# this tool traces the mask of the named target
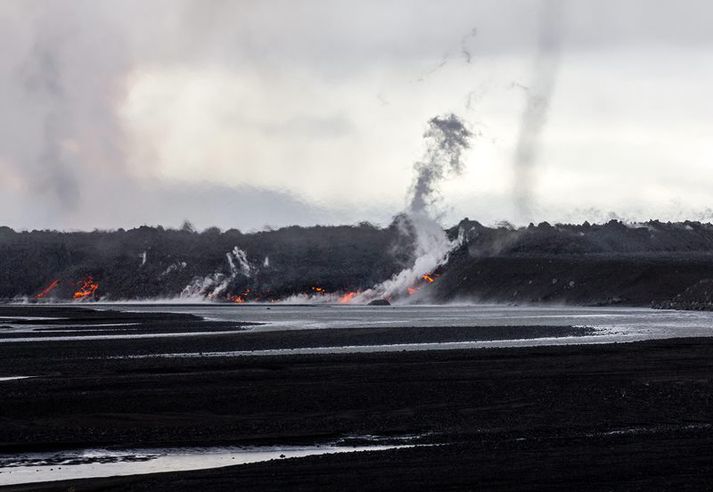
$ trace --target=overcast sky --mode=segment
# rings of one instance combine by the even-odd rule
[[[405,205],[415,163],[424,152],[423,133],[429,118],[452,111],[466,121],[475,135],[464,174],[443,184],[439,209],[446,225],[466,216],[490,224],[498,222],[605,220],[612,215],[630,219],[710,219],[713,205],[713,5],[710,1],[610,0],[564,0],[557,18],[557,51],[546,66],[553,81],[548,106],[536,135],[534,165],[526,180],[531,201],[527,214],[516,206],[514,158],[527,104],[537,85],[543,29],[555,29],[543,17],[543,1],[235,0],[4,0],[0,10],[0,223],[21,229],[41,228],[86,229],[159,224],[175,226],[187,218],[201,228],[213,225],[249,230],[290,224],[386,222]]]

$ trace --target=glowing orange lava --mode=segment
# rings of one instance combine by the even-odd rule
[[[234,295],[229,298],[230,301],[237,304],[242,304],[246,302],[247,300],[247,295],[251,293],[251,289],[246,289],[241,293],[237,295]]]
[[[323,288],[319,287],[312,287],[311,290],[316,293],[319,294],[325,294],[326,292],[327,291]]]
[[[35,295],[35,299],[42,299],[48,296],[53,290],[59,286],[59,280],[55,279],[45,288],[39,293]]]
[[[349,304],[358,294],[359,293],[355,291],[351,291],[342,295],[339,299],[339,303],[342,304]]]
[[[435,280],[434,276],[432,274],[428,273],[423,275],[422,274],[421,279],[422,279],[428,283],[433,283]]]
[[[99,287],[99,283],[95,282],[92,276],[87,276],[84,280],[78,290],[74,292],[73,297],[76,300],[83,300],[88,298],[94,295],[96,291]]]

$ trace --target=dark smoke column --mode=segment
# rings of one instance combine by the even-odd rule
[[[537,162],[540,138],[546,120],[551,98],[554,90],[560,54],[563,4],[563,0],[543,0],[540,13],[540,30],[531,84],[527,92],[526,106],[521,120],[520,131],[514,158],[514,200],[520,219],[531,220],[532,214],[534,167]]]
[[[461,159],[462,152],[469,148],[469,140],[473,135],[455,114],[442,115],[430,119],[424,136],[427,146],[426,154],[423,160],[415,164],[416,178],[412,191],[409,207],[409,212],[416,213],[423,213],[429,205],[429,201],[437,191],[438,186],[448,174],[457,175],[462,173],[464,165]]]

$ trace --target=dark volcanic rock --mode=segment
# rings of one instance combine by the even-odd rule
[[[86,277],[90,276],[99,284],[95,298],[129,299],[177,296],[196,279],[201,283],[206,276],[215,276],[217,284],[230,280],[222,299],[251,290],[247,300],[272,299],[299,293],[321,291],[331,292],[364,290],[396,273],[404,266],[389,252],[401,236],[397,227],[379,228],[365,223],[357,226],[311,227],[292,227],[246,234],[234,229],[223,232],[213,228],[200,233],[188,229],[176,230],[145,226],[129,230],[62,233],[54,231],[15,232],[7,228],[0,230],[0,298],[23,296],[33,297],[57,280],[59,284],[46,298],[68,299]],[[249,276],[240,275],[230,278],[236,260],[225,258],[236,247],[244,251],[251,270]]]
[[[368,305],[375,306],[390,306],[391,304],[388,300],[384,299],[376,299],[368,303]]]
[[[0,375],[30,375],[34,378],[2,382],[0,450],[7,457],[20,453],[93,448],[124,449],[327,444],[343,438],[378,436],[379,443],[437,444],[421,447],[284,460],[199,471],[9,486],[8,491],[67,491],[332,490],[707,490],[713,478],[713,424],[709,405],[713,398],[713,344],[710,338],[667,340],[620,344],[410,352],[233,357],[157,358],[111,357],[138,354],[232,349],[231,343],[277,344],[310,338],[310,345],[331,337],[342,342],[394,343],[430,337],[483,336],[487,331],[501,339],[504,329],[516,340],[536,327],[440,327],[426,328],[400,327],[244,333],[221,336],[163,337],[0,343]],[[145,333],[161,332],[168,323],[179,330],[201,321],[192,316],[158,313],[116,313],[38,306],[1,307],[0,315],[17,318],[29,313],[68,316],[61,322],[94,330],[98,321],[110,322],[109,329],[124,329],[112,322],[123,316],[140,323]],[[540,327],[542,334],[567,327]],[[205,321],[203,328],[215,328],[215,322]]]
[[[672,309],[703,310],[713,310],[713,279],[707,278],[699,281],[674,297],[672,300],[660,303],[657,307]]]
[[[390,227],[380,228],[369,225],[329,227],[295,227],[245,234],[237,230],[168,230],[161,227],[145,227],[129,230],[64,233],[49,231],[16,232],[8,228],[0,228],[0,300],[24,295],[31,299],[57,281],[59,285],[48,293],[46,298],[69,299],[86,278],[91,277],[99,286],[89,299],[134,299],[178,296],[189,284],[199,290],[208,280],[218,290],[217,300],[229,300],[234,295],[245,301],[271,300],[301,293],[347,292],[368,289],[413,263],[413,235],[406,218],[398,217]],[[442,277],[420,291],[428,301],[447,301],[458,299],[509,302],[562,302],[582,304],[615,304],[703,309],[711,303],[704,280],[713,278],[713,225],[698,222],[625,224],[614,220],[604,224],[567,225],[543,223],[518,229],[506,223],[491,228],[467,219],[445,232],[454,240],[460,237],[461,245],[435,273]],[[249,264],[249,274],[235,274],[237,257],[227,255],[239,248]]]
[[[713,251],[713,225],[699,222],[665,223],[658,221],[650,221],[645,223],[629,224],[613,220],[605,224],[590,224],[586,222],[580,225],[561,224],[551,225],[546,222],[517,229],[507,224],[494,228],[485,227],[477,222],[466,219],[448,231],[453,240],[460,234],[465,240],[471,256],[511,254],[580,254],[603,253],[656,253]]]
[[[711,302],[710,286],[704,281],[713,277],[713,225],[696,222],[666,223],[655,221],[639,224],[629,224],[613,221],[600,225],[568,225],[543,223],[518,229],[506,224],[496,228],[488,228],[467,219],[448,232],[451,239],[462,238],[462,245],[450,255],[449,263],[440,270],[441,276],[429,289],[429,294],[437,301],[460,299],[523,303],[558,302],[591,305],[621,304],[626,305],[702,309]]]
[[[713,255],[707,253],[687,254],[547,255],[505,255],[485,257],[456,256],[450,261],[441,277],[429,288],[432,296],[437,300],[444,301],[461,298],[489,301],[506,301],[520,303],[560,302],[584,305],[608,305],[615,304],[659,307],[702,279],[713,278]]]

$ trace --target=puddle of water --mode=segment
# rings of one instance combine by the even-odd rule
[[[75,331],[79,330],[83,330],[86,328],[109,328],[131,326],[139,326],[143,324],[139,322],[129,322],[127,323],[96,323],[74,324],[50,325],[38,327],[37,325],[31,326],[36,331],[49,331],[71,329]]]
[[[215,351],[193,352],[159,353],[129,355],[109,356],[108,359],[186,358],[245,357],[256,356],[313,355],[338,354],[347,354],[399,352],[435,351],[514,347],[528,347],[558,345],[602,344],[618,342],[630,342],[647,339],[643,337],[629,337],[621,339],[608,335],[592,335],[590,336],[549,337],[526,339],[444,342],[411,343],[372,345],[327,346],[237,351]]]
[[[649,434],[678,431],[703,430],[710,429],[713,425],[709,424],[687,424],[685,425],[663,425],[647,427],[634,427],[618,429],[605,432],[590,434],[586,435],[589,437],[602,436],[632,435]]]
[[[393,445],[336,446],[334,445],[291,447],[209,448],[156,449],[113,451],[99,449],[69,452],[49,453],[33,453],[10,456],[0,456],[0,486],[89,478],[136,475],[152,473],[208,469],[275,460],[320,455],[352,452],[375,451],[413,447],[414,445]]]

